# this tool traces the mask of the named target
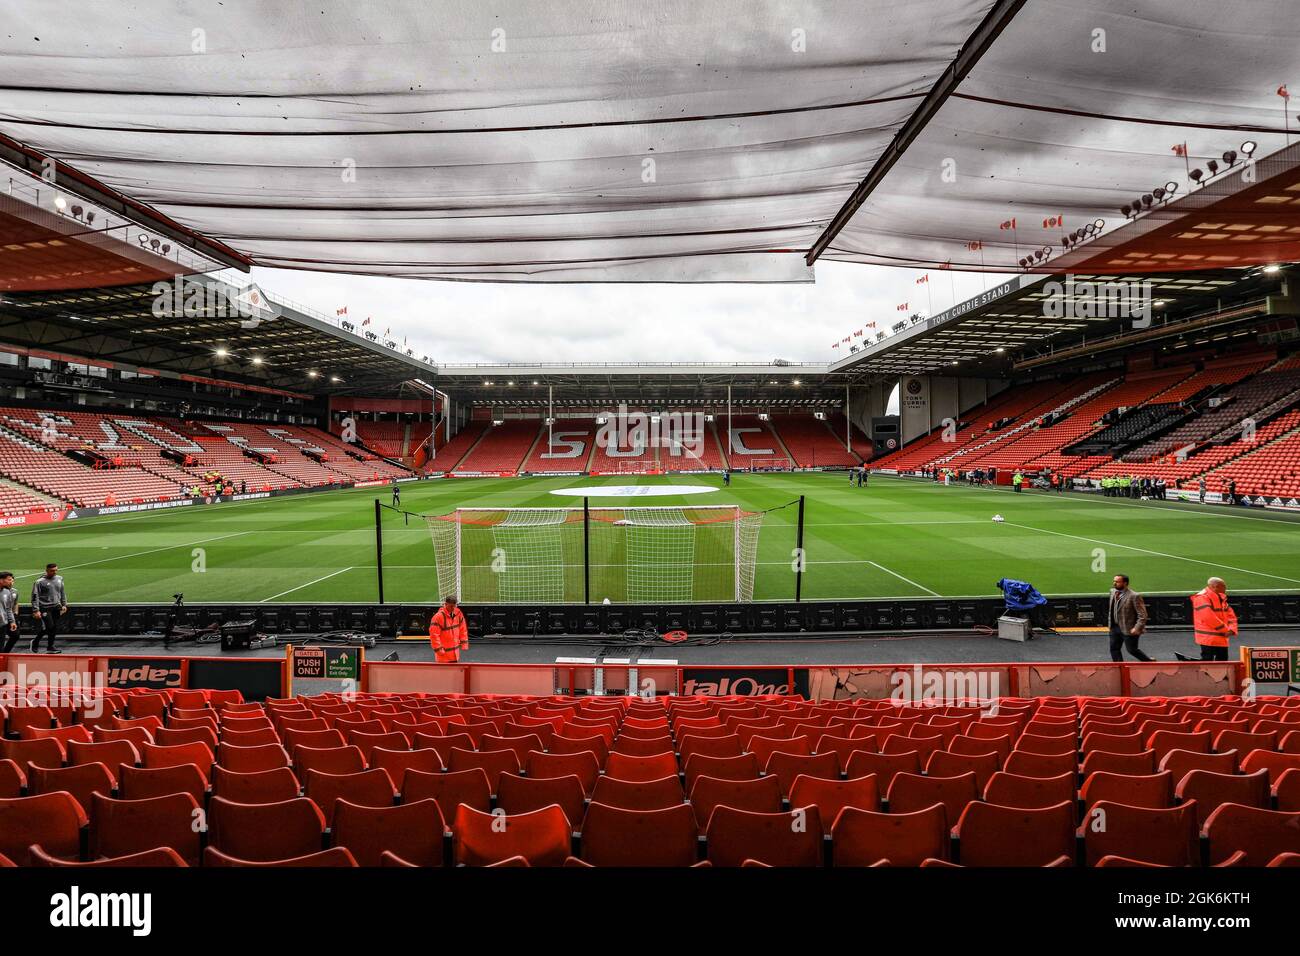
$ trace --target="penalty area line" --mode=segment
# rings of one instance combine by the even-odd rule
[[[866,563],[895,577],[935,597],[942,597],[938,593],[876,562],[867,560]]]
[[[294,587],[262,600],[258,603],[267,603],[283,596],[308,587],[326,580],[348,571],[353,570],[356,566],[349,566],[337,570],[316,579]]]

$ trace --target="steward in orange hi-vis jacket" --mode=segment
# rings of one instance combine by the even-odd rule
[[[1191,597],[1195,641],[1201,648],[1201,659],[1206,660],[1226,661],[1230,638],[1238,634],[1237,616],[1228,603],[1226,584],[1221,578],[1209,578],[1206,588]]]
[[[430,642],[435,652],[435,660],[440,663],[458,663],[460,651],[468,649],[468,633],[466,621],[463,612],[457,607],[457,599],[453,596],[448,596],[441,607],[432,617],[429,629]]]

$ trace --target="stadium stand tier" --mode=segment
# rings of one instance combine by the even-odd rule
[[[17,515],[69,505],[84,507],[172,500],[190,495],[196,486],[204,494],[213,494],[219,486],[208,477],[217,472],[237,490],[264,491],[334,485],[343,482],[390,479],[410,475],[410,470],[345,443],[323,431],[312,427],[238,422],[191,422],[126,413],[69,411],[19,407],[0,407],[0,475],[7,481],[0,491],[0,507],[5,515]]]
[[[878,700],[809,701],[797,696],[651,698],[400,694],[318,695],[244,703],[238,691],[136,689],[73,698],[4,696],[0,748],[0,854],[20,866],[126,865],[479,866],[522,861],[530,866],[928,866],[1267,866],[1300,849],[1300,697],[1001,698],[925,706]],[[201,833],[189,825],[199,807],[208,813]],[[1088,825],[1097,808],[1105,808],[1108,827]],[[806,817],[807,827],[790,827],[792,811]]]
[[[1133,373],[1120,378],[1110,373],[1087,374],[1065,382],[1053,381],[1011,386],[964,414],[954,434],[937,428],[893,453],[872,460],[872,467],[905,471],[998,469],[1000,473],[1049,471],[1090,482],[1117,476],[1162,478],[1180,487],[1195,487],[1203,478],[1209,491],[1224,492],[1233,481],[1238,494],[1290,499],[1300,491],[1296,453],[1300,443],[1300,367],[1297,356],[1280,359],[1254,351],[1207,361],[1199,369],[1192,366]]]

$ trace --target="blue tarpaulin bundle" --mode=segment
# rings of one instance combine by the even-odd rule
[[[1047,599],[1032,585],[1027,582],[1004,578],[997,581],[997,587],[1003,592],[1007,610],[1028,611],[1047,603]]]

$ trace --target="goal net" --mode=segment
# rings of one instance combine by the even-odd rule
[[[584,514],[583,508],[461,508],[449,514],[427,518],[433,541],[439,596],[454,594],[462,601],[473,603],[582,603],[589,578],[591,602],[630,603],[752,601],[758,545],[763,516],[727,504],[689,507],[592,507]]]
[[[653,458],[641,458],[643,459],[621,460],[617,462],[618,470],[619,474],[649,474],[657,470],[657,465]]]
[[[752,459],[753,469],[756,471],[792,471],[793,465],[789,458],[783,457],[777,458],[756,458]]]

